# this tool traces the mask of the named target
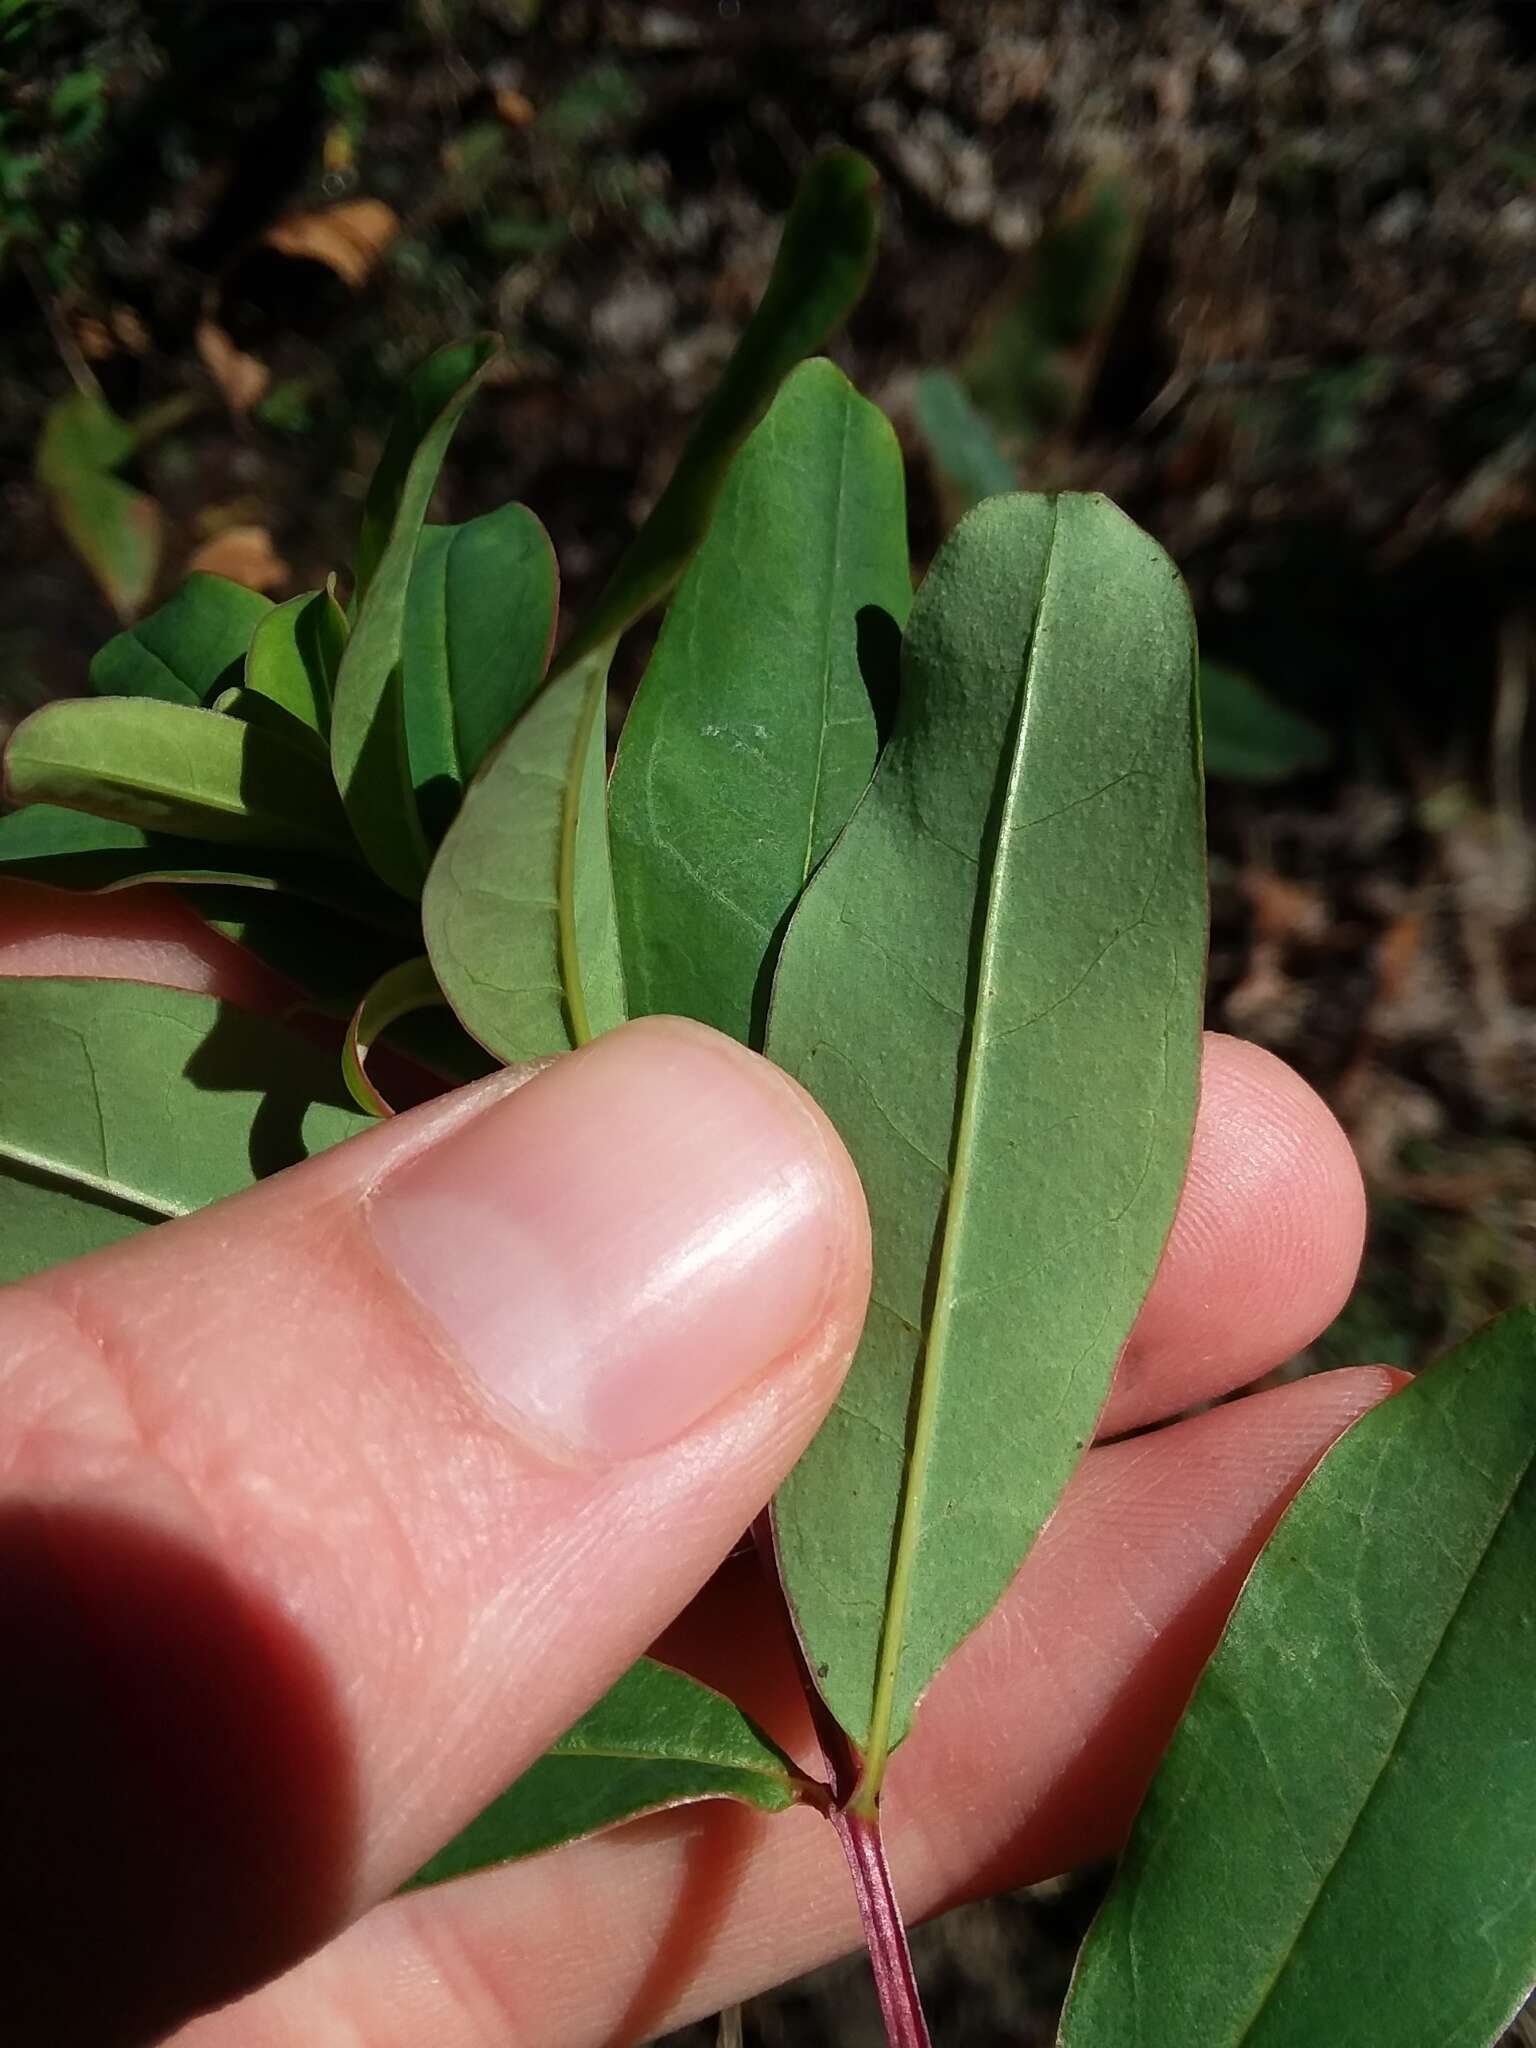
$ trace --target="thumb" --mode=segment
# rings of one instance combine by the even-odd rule
[[[0,1696],[3,2003],[25,2015],[15,2039],[102,2044],[141,2039],[275,1971],[401,1880],[564,1729],[698,1589],[797,1456],[833,1397],[863,1313],[869,1251],[862,1199],[848,1158],[810,1100],[763,1061],[696,1025],[650,1019],[523,1079],[506,1075],[404,1117],[226,1203],[0,1294],[0,1621],[9,1672]]]

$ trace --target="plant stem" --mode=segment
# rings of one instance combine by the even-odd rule
[[[931,2040],[922,2007],[901,1912],[893,1888],[878,1817],[866,1817],[843,1806],[829,1814],[843,1848],[854,1887],[889,2048],[931,2048]]]
[[[924,2016],[904,1924],[885,1853],[878,1810],[854,1812],[850,1803],[862,1781],[860,1761],[842,1728],[835,1722],[816,1686],[779,1579],[770,1511],[765,1510],[752,1529],[760,1561],[780,1595],[780,1605],[796,1666],[831,1783],[831,1795],[825,1810],[842,1846],[852,1882],[889,2048],[931,2048],[931,2039]]]

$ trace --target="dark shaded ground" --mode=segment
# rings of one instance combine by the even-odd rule
[[[948,0],[722,0],[722,5],[455,0],[44,6],[6,84],[0,139],[0,685],[12,707],[77,686],[113,615],[62,539],[30,466],[45,408],[75,382],[98,383],[125,415],[185,395],[192,412],[145,450],[136,472],[167,516],[166,586],[207,539],[252,526],[269,534],[285,589],[309,587],[343,555],[400,371],[435,342],[487,323],[508,335],[512,363],[455,443],[442,508],[457,517],[518,495],[550,525],[577,606],[647,505],[763,280],[794,180],[818,142],[841,136],[872,153],[887,179],[887,237],[873,289],[836,353],[896,420],[910,455],[915,551],[932,550],[950,503],[913,411],[916,373],[966,360],[1002,305],[1039,302],[1041,234],[1108,179],[1132,194],[1139,252],[1082,337],[1053,364],[1066,393],[1011,437],[1022,480],[1107,489],[1170,546],[1193,586],[1206,647],[1327,728],[1331,765],[1276,785],[1213,784],[1213,1021],[1275,1046],[1321,1086],[1351,1129],[1372,1183],[1375,1233],[1360,1293],[1309,1363],[1369,1357],[1418,1363],[1495,1309],[1536,1293],[1536,957],[1528,777],[1536,493],[1536,12],[1522,0]],[[1090,1894],[1082,1887],[957,1918],[923,1944],[946,2044],[1044,2040]],[[365,283],[262,244],[274,222],[364,197],[394,208],[400,227]],[[859,1973],[753,2011],[748,2040],[875,2040]],[[249,410],[232,410],[194,338],[210,318],[267,373]],[[58,90],[83,72],[100,78],[66,119]]]

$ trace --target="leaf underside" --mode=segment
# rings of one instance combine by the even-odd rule
[[[1063,2028],[1063,2048],[1314,2048],[1480,2048],[1502,2033],[1536,1976],[1536,1748],[1530,1733],[1536,1687],[1536,1312],[1524,1308],[1494,1323],[1353,1426],[1304,1487],[1260,1557],[1147,1797],[1115,1883],[1084,1948]]]
[[[316,860],[311,853],[239,846],[153,832],[49,804],[36,803],[0,816],[0,874],[85,893],[103,893],[151,881],[217,887],[303,898],[334,908],[373,927],[399,929],[406,912],[396,896],[383,890],[359,864]],[[283,909],[289,919],[299,914],[290,900]]]
[[[342,1105],[336,1056],[271,1022],[197,995],[134,982],[34,978],[0,980],[0,1070],[6,1077],[0,1120],[0,1285],[162,1220],[194,1211],[368,1126],[369,1118]]]
[[[370,1115],[381,1117],[393,1114],[393,1107],[368,1073],[367,1061],[373,1046],[391,1026],[407,1016],[442,1004],[444,999],[428,960],[421,956],[397,964],[380,976],[360,999],[348,1025],[342,1052],[343,1076],[352,1099]]]
[[[735,460],[706,538],[669,608],[655,652],[626,721],[611,785],[610,817],[620,934],[631,1014],[688,1014],[746,1042],[761,1042],[767,982],[785,918],[867,786],[876,754],[876,725],[861,666],[893,643],[911,602],[900,451],[887,421],[825,360],[795,370]]]
[[[557,1743],[417,1874],[409,1888],[439,1883],[488,1866],[532,1855],[645,1813],[701,1799],[728,1797],[771,1814],[795,1804],[799,1779],[791,1763],[733,1703],[689,1676],[643,1658]]]
[[[610,648],[551,682],[494,752],[470,789],[431,870],[421,907],[428,954],[445,995],[470,1035],[506,1063],[567,1051],[623,1021],[625,1012],[607,837],[605,790],[606,679]]]
[[[849,1147],[867,1191],[875,1239],[873,1303],[841,1400],[777,1496],[774,1521],[787,1592],[828,1706],[864,1756],[867,1803],[927,1681],[1005,1590],[1091,1435],[1117,1357],[1160,1255],[1184,1173],[1197,1093],[1205,918],[1202,800],[1193,705],[1193,637],[1188,601],[1168,558],[1106,500],[1006,497],[985,502],[950,536],[918,595],[905,640],[899,724],[869,793],[792,918],[775,985],[767,1051],[821,1101]]]
[[[18,804],[48,803],[139,829],[206,840],[273,848],[327,848],[344,859],[351,857],[346,825],[324,758],[276,733],[209,710],[161,701],[112,698],[61,700],[35,712],[16,729],[5,751],[6,790]]]

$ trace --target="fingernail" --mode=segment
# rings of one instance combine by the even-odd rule
[[[562,1060],[388,1175],[370,1194],[368,1220],[379,1251],[507,1421],[553,1447],[597,1462],[638,1457],[675,1441],[731,1395],[745,1390],[803,1342],[814,1327],[848,1247],[851,1169],[810,1103],[766,1063],[704,1028],[667,1019],[635,1023]]]

